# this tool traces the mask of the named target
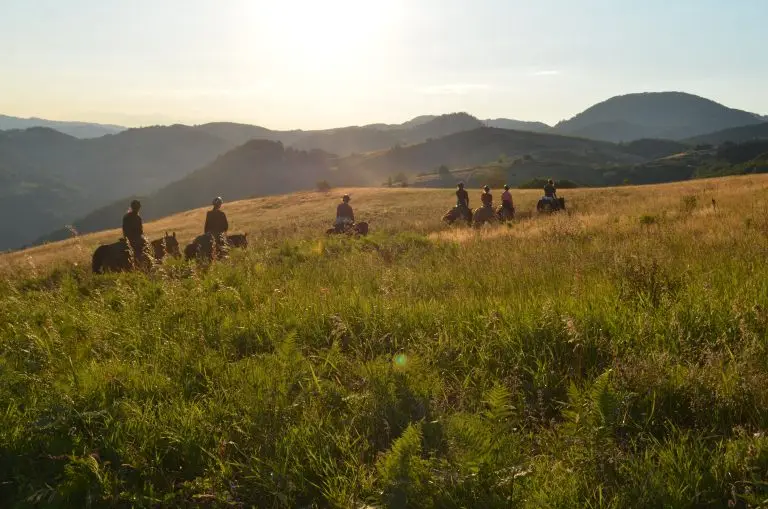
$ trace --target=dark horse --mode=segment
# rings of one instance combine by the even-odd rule
[[[515,211],[514,207],[508,208],[502,204],[497,208],[496,213],[497,218],[501,222],[505,222],[509,220],[513,220],[515,216]]]
[[[145,239],[139,253],[135,253],[128,240],[124,238],[115,243],[99,246],[95,251],[92,258],[92,268],[93,272],[99,274],[108,271],[118,272],[119,271],[127,271],[140,269],[147,270],[151,269],[153,262],[153,255],[149,244]]]
[[[458,205],[451,209],[443,215],[442,220],[448,224],[452,224],[456,221],[460,219],[464,219],[468,224],[472,224],[473,214],[472,210],[468,207],[458,206]]]
[[[340,224],[328,229],[326,232],[327,235],[338,234],[357,235],[363,236],[367,235],[369,230],[368,222],[359,222],[357,223],[352,223]]]
[[[247,248],[248,245],[247,234],[221,235],[217,236],[213,234],[209,233],[196,237],[193,242],[186,246],[184,253],[186,260],[195,259],[213,261],[213,260],[226,258],[230,248]]]
[[[556,198],[542,197],[537,204],[537,211],[540,213],[550,213],[565,210],[565,198],[560,197]]]
[[[152,241],[151,245],[154,253],[154,257],[157,262],[161,262],[164,257],[168,256],[179,257],[181,254],[175,231],[171,236],[166,232],[163,238]]]

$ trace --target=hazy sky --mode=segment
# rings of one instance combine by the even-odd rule
[[[420,114],[466,111],[481,118],[506,117],[554,123],[612,95],[642,91],[680,90],[702,95],[737,108],[768,114],[768,0],[137,0],[0,0],[0,114],[139,125],[176,122],[191,123],[218,120],[242,121],[277,128],[314,128],[377,122],[400,122]]]

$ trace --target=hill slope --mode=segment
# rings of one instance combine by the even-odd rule
[[[760,123],[761,119],[755,114],[726,107],[713,101],[693,95],[679,92],[659,92],[651,93],[629,94],[612,98],[597,104],[568,120],[558,123],[554,129],[560,133],[615,142],[630,141],[641,138],[658,138],[683,139],[728,128]]]
[[[542,122],[525,121],[503,118],[498,118],[494,119],[487,119],[483,121],[486,126],[514,130],[538,132],[547,132],[552,130],[552,127]]]
[[[317,181],[330,179],[330,156],[320,151],[307,152],[284,148],[281,143],[264,140],[253,140],[218,157],[213,162],[181,179],[145,196],[138,196],[142,202],[142,216],[149,220],[207,205],[217,195],[229,201],[258,196],[264,196],[314,188]],[[82,233],[92,232],[119,226],[122,215],[125,211],[128,197],[94,211],[73,223],[76,230]],[[71,236],[69,229],[61,228],[41,238],[37,242],[61,240]]]
[[[436,138],[481,127],[483,123],[474,117],[465,113],[454,113],[445,115],[420,117],[400,125],[375,125],[360,127],[349,127],[331,130],[311,132],[307,133],[291,144],[295,148],[304,150],[317,149],[341,156],[374,151],[392,148],[397,145],[420,143],[432,138]]]
[[[152,218],[207,204],[214,196],[221,195],[228,201],[300,190],[313,189],[318,181],[326,180],[335,185],[379,185],[390,176],[400,172],[413,175],[446,164],[455,167],[478,165],[495,159],[502,153],[511,158],[526,156],[553,161],[566,161],[576,172],[595,165],[636,163],[647,160],[612,144],[570,137],[482,127],[471,131],[461,132],[426,142],[363,155],[337,158],[321,151],[299,151],[276,142],[254,140],[219,157],[216,161],[157,191],[144,196],[145,216]],[[90,232],[107,228],[118,223],[129,199],[125,198],[73,222],[79,232]],[[68,229],[61,229],[45,237],[39,240],[54,240],[69,237]],[[421,125],[435,133],[433,120]]]
[[[738,143],[753,140],[768,139],[768,121],[763,123],[732,128],[691,138],[687,142],[694,144],[709,144],[718,145],[727,142]]]
[[[250,247],[210,266],[171,261],[150,274],[90,275],[88,260],[95,242],[114,240],[114,231],[0,257],[0,394],[6,406],[1,415],[0,507],[28,507],[40,498],[53,507],[539,507],[744,507],[761,505],[768,459],[768,351],[766,343],[768,288],[767,179],[749,177],[641,188],[569,190],[572,213],[522,218],[508,225],[473,229],[441,225],[440,216],[454,202],[451,190],[351,190],[357,214],[371,222],[372,233],[364,240],[323,236],[342,189],[330,195],[305,193],[226,204],[235,229],[250,231]],[[194,210],[147,226],[152,237],[178,226],[183,244],[199,231],[205,210]],[[538,192],[513,192],[520,215],[532,211]]]
[[[460,168],[477,165],[496,160],[502,154],[504,158],[513,159],[526,157],[554,161],[567,161],[571,164],[580,164],[586,166],[640,162],[644,158],[625,152],[622,148],[610,143],[557,135],[485,127],[455,134],[421,144],[398,148],[357,158],[346,158],[338,162],[338,181],[363,185],[377,184],[396,173],[414,174],[435,171],[438,166],[445,165],[451,168]]]
[[[0,130],[7,130],[26,129],[36,127],[47,127],[78,138],[94,138],[110,134],[116,134],[126,129],[125,127],[114,125],[72,121],[55,121],[37,118],[22,118],[4,115],[0,115]]]
[[[169,126],[127,130],[118,134],[89,139],[78,139],[47,128],[34,128],[22,131],[0,131],[0,163],[10,184],[1,191],[5,200],[0,201],[0,215],[6,235],[0,236],[0,250],[11,248],[30,242],[46,232],[58,228],[99,207],[126,196],[151,192],[186,175],[195,168],[233,147],[230,142],[186,126]],[[23,214],[17,214],[18,199],[24,201]],[[28,193],[31,184],[42,193]],[[59,195],[56,200],[51,200],[51,193]],[[67,183],[63,187],[52,182]],[[53,202],[57,208],[50,209]]]

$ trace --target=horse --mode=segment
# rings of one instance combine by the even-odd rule
[[[496,216],[500,222],[505,222],[509,220],[513,220],[515,216],[515,211],[514,207],[510,208],[504,207],[504,205],[500,205],[496,211]]]
[[[545,196],[540,199],[537,204],[537,211],[540,213],[544,213],[548,214],[554,212],[565,210],[565,198],[561,197],[555,198],[550,198]]]
[[[490,223],[498,219],[492,206],[484,206],[476,209],[473,213],[473,226],[480,226],[486,222]]]
[[[472,211],[469,207],[455,206],[443,215],[442,220],[448,224],[452,224],[459,219],[462,218],[467,221],[467,223],[471,224],[473,215]]]
[[[248,245],[247,234],[239,234],[229,235],[221,234],[217,236],[211,233],[207,233],[196,237],[193,242],[186,246],[184,253],[186,260],[194,259],[211,261],[226,258],[230,248],[247,248]]]
[[[368,234],[369,230],[369,226],[367,222],[360,222],[356,223],[344,223],[336,225],[333,227],[326,230],[326,235],[339,234],[344,234],[358,236],[364,236]]]
[[[152,241],[151,243],[154,253],[155,261],[160,262],[168,255],[175,257],[179,257],[181,254],[175,231],[171,236],[166,232],[163,238]]]
[[[242,234],[235,234],[227,236],[227,241],[232,247],[237,248],[242,248],[244,249],[248,247],[247,232]]]
[[[95,251],[92,258],[92,271],[97,274],[103,273],[107,271],[117,272],[135,270],[139,269],[144,270],[151,270],[154,258],[150,248],[150,243],[143,239],[139,257],[137,257],[128,239],[122,238],[118,242],[99,246]]]

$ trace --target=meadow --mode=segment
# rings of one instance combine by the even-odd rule
[[[518,221],[476,229],[441,225],[440,217],[454,202],[452,190],[355,189],[267,198],[224,204],[234,230],[249,232],[250,247],[206,268],[174,260],[148,274],[91,275],[88,261],[95,245],[116,238],[114,230],[0,256],[0,507],[150,507],[529,508],[768,507],[768,177],[747,176],[640,187],[566,190],[570,212],[544,217],[532,213],[539,191],[514,191]],[[367,238],[324,237],[340,195],[348,190],[358,218],[371,223]],[[199,209],[148,224],[151,239],[169,230],[188,241],[201,229],[204,213]]]

